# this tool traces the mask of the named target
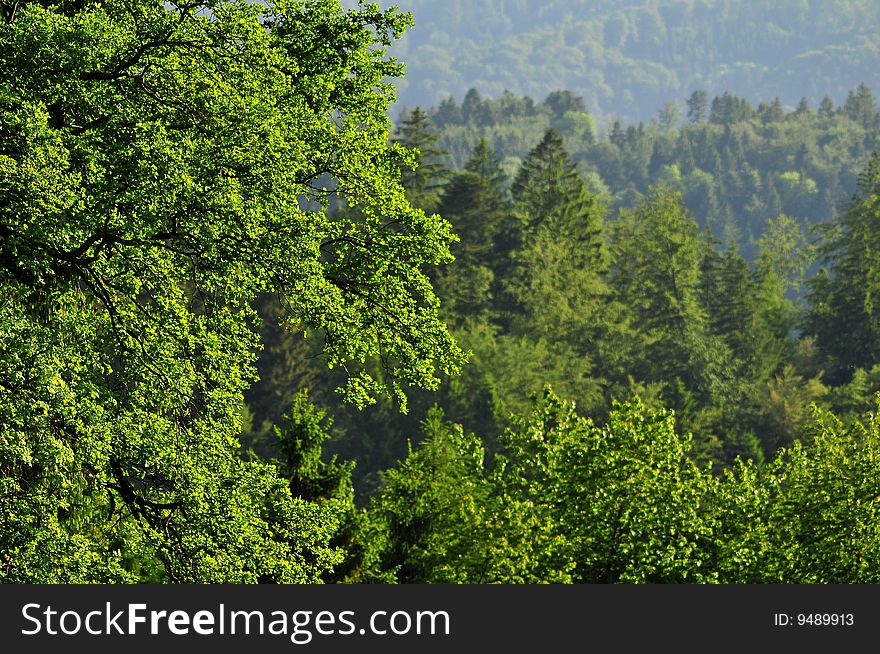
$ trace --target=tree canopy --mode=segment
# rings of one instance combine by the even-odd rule
[[[402,70],[384,51],[410,23],[409,15],[370,6],[345,12],[335,0],[287,0],[262,4],[234,1],[186,3],[147,1],[63,2],[0,2],[0,516],[1,577],[30,582],[159,579],[190,581],[313,581],[340,556],[328,543],[336,522],[334,503],[294,499],[272,466],[238,458],[243,389],[253,380],[257,341],[250,302],[258,292],[275,293],[284,304],[278,320],[322,341],[327,362],[346,371],[340,391],[361,406],[384,392],[402,398],[405,387],[435,387],[439,374],[456,372],[464,358],[437,315],[438,303],[424,269],[451,260],[449,224],[410,206],[399,183],[400,163],[411,156],[401,147],[388,145],[389,78]],[[329,196],[342,198],[349,211],[327,212]],[[378,374],[366,371],[371,356],[384,362]]]
[[[791,112],[777,99],[757,104],[732,93],[691,92],[687,116],[671,101],[649,125],[615,121],[601,134],[579,95],[555,90],[542,103],[507,92],[492,100],[471,89],[461,102],[407,112],[394,132],[386,115],[402,68],[387,52],[411,17],[364,2],[347,12],[337,0],[224,1],[190,4],[154,1],[0,0],[0,582],[46,582],[861,582],[877,580],[878,362],[878,157],[864,167],[858,192],[845,207],[838,201],[877,144],[878,108],[867,85],[857,86],[839,109],[829,98],[814,112],[806,98]],[[637,15],[643,33],[662,25],[659,15]],[[622,40],[631,26],[620,20],[606,28]],[[474,351],[470,366],[457,340]]]

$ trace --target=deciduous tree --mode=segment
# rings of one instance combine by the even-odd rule
[[[438,303],[423,268],[449,260],[449,225],[410,206],[398,182],[402,148],[388,145],[389,78],[401,70],[383,51],[407,27],[409,16],[368,6],[347,13],[333,0],[189,3],[109,0],[103,3],[5,2],[0,25],[0,257],[0,575],[7,581],[173,580],[183,582],[314,581],[340,557],[328,543],[338,518],[330,506],[293,498],[285,481],[267,464],[239,460],[242,391],[253,378],[254,336],[249,303],[257,292],[274,292],[285,302],[281,321],[322,340],[328,363],[346,370],[342,391],[360,405],[386,391],[401,397],[404,386],[436,386],[438,373],[457,371],[463,357],[437,316]],[[333,193],[358,210],[329,216],[324,207]],[[387,364],[378,378],[360,364],[376,354]]]

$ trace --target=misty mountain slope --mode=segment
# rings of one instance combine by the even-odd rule
[[[451,94],[459,98],[472,86],[493,97],[507,90],[541,99],[550,91],[565,88],[585,97],[588,109],[603,123],[612,113],[632,121],[652,118],[665,100],[683,98],[699,87],[713,94],[727,90],[755,101],[776,96],[792,107],[805,95],[814,106],[828,92],[838,102],[861,80],[877,88],[880,57],[880,3],[875,0],[567,0],[563,1],[512,0],[383,0],[382,5],[395,5],[414,14],[416,25],[391,52],[407,64],[406,79],[397,81],[399,106],[434,105]]]

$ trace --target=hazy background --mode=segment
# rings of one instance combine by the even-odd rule
[[[826,93],[838,104],[862,80],[873,88],[879,87],[877,63],[880,53],[880,1],[870,0],[382,0],[382,7],[395,5],[414,14],[416,24],[391,52],[407,64],[406,78],[398,81],[398,109],[404,106],[434,106],[451,94],[460,101],[468,89],[476,86],[484,96],[498,97],[505,89],[541,100],[552,90],[567,89],[585,98],[588,111],[604,126],[613,114],[627,121],[650,120],[668,99],[682,102],[694,89],[703,88],[712,96],[728,91],[756,102],[778,96],[786,107],[794,107],[803,96],[815,107]]]

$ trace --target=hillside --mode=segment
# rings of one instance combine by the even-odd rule
[[[873,0],[540,0],[382,0],[382,6],[395,5],[414,14],[415,25],[392,52],[407,64],[406,78],[397,81],[399,106],[435,105],[450,95],[460,97],[472,86],[495,98],[505,90],[541,99],[553,90],[567,89],[586,98],[588,109],[603,125],[611,114],[634,121],[650,119],[666,99],[685,97],[699,87],[714,95],[727,91],[757,101],[778,96],[785,105],[794,107],[804,95],[815,106],[827,92],[836,102],[842,102],[847,91],[863,81],[876,88],[878,79],[876,63],[880,54],[880,4]]]
[[[880,112],[870,86],[862,84],[848,91],[841,107],[826,97],[816,107],[805,101],[787,112],[779,102],[768,99],[754,106],[746,99],[726,92],[713,98],[670,100],[655,109],[658,118],[633,124],[614,119],[605,129],[597,130],[594,118],[585,111],[585,100],[567,91],[554,92],[541,102],[507,92],[492,100],[473,88],[461,99],[450,98],[428,111],[446,165],[461,169],[482,137],[493,147],[508,178],[513,179],[525,156],[551,127],[559,133],[595,193],[606,198],[613,210],[632,205],[634,193],[646,193],[652,185],[668,185],[683,193],[685,204],[702,226],[709,226],[723,242],[737,241],[749,258],[768,221],[785,212],[805,228],[834,219],[841,204],[856,191],[856,176],[879,146]]]

